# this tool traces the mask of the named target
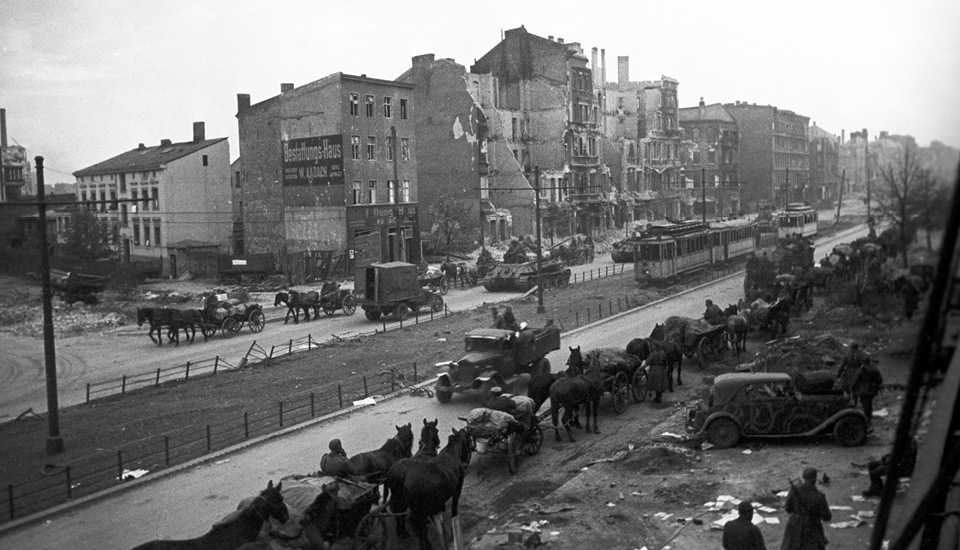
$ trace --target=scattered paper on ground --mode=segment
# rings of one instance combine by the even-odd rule
[[[364,399],[356,401],[353,401],[353,406],[355,406],[376,405],[376,401],[373,397],[369,397]]]
[[[125,480],[132,479],[136,479],[141,477],[150,471],[142,469],[132,470],[123,470],[122,479]]]

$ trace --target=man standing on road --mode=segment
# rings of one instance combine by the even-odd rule
[[[825,536],[822,521],[831,521],[832,517],[825,495],[816,488],[817,470],[809,467],[802,472],[803,482],[800,486],[792,485],[787,497],[785,508],[790,515],[786,524],[780,550],[824,550],[828,542]]]
[[[758,527],[752,524],[752,520],[754,512],[751,501],[742,501],[738,506],[739,517],[726,523],[723,528],[722,545],[724,550],[766,550],[764,539]]]
[[[667,358],[665,352],[661,350],[657,350],[650,355],[640,367],[648,366],[648,391],[653,391],[655,395],[652,403],[662,403],[662,393],[669,388],[669,373],[667,367]]]
[[[854,397],[860,401],[869,427],[871,423],[873,410],[873,400],[880,391],[883,383],[883,379],[881,374],[874,362],[870,357],[865,357],[862,362],[854,377],[852,391]]]
[[[858,342],[853,342],[844,357],[839,368],[836,376],[839,382],[839,387],[845,393],[852,395],[853,384],[863,360],[862,352],[860,351]]]

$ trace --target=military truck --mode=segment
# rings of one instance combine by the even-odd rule
[[[453,393],[470,391],[487,392],[492,388],[498,386],[505,389],[524,375],[532,376],[550,372],[550,365],[545,355],[560,348],[560,330],[551,323],[542,328],[523,328],[519,331],[495,329],[474,329],[465,336],[465,354],[460,360],[438,363],[439,372],[434,394],[440,403],[447,403],[452,397]]]
[[[443,299],[440,293],[421,288],[416,265],[402,262],[379,263],[356,268],[354,279],[354,295],[356,302],[363,310],[368,320],[376,321],[382,316],[392,316],[404,320],[411,311],[415,312],[424,307],[430,307],[433,312],[442,311],[444,306]]]
[[[482,280],[483,286],[489,291],[504,291],[525,292],[535,287],[538,281],[537,268],[537,261],[532,261],[519,264],[500,264],[493,268]],[[543,280],[544,288],[559,287],[564,287],[568,285],[572,271],[563,265],[559,260],[542,261]]]

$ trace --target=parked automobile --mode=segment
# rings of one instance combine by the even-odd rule
[[[829,389],[814,393],[800,393],[790,375],[783,373],[733,373],[717,376],[707,398],[697,402],[687,410],[687,433],[706,436],[708,442],[719,448],[733,447],[743,437],[756,438],[814,436],[832,433],[840,444],[846,446],[861,446],[866,440],[868,427],[866,418],[861,410],[851,405],[851,400],[840,392]]]

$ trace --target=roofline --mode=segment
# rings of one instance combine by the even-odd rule
[[[413,90],[417,85],[400,81],[380,79],[354,75],[344,73],[340,73],[342,80],[348,80],[386,85],[391,86],[396,86]]]
[[[137,150],[137,148],[132,149],[83,169],[73,172],[72,175],[76,177],[92,175],[133,172],[147,170],[163,169],[167,165],[164,163],[158,163],[155,165],[148,165],[134,169],[129,168],[122,170],[99,170],[94,168],[97,164],[101,164],[107,162],[124,154]],[[168,162],[176,161],[185,156],[212,146],[222,141],[228,140],[228,137],[203,140],[207,143],[197,148],[196,151],[171,159]],[[191,144],[196,143],[192,141],[187,142],[171,143],[172,146]],[[159,148],[164,146],[154,146]]]

